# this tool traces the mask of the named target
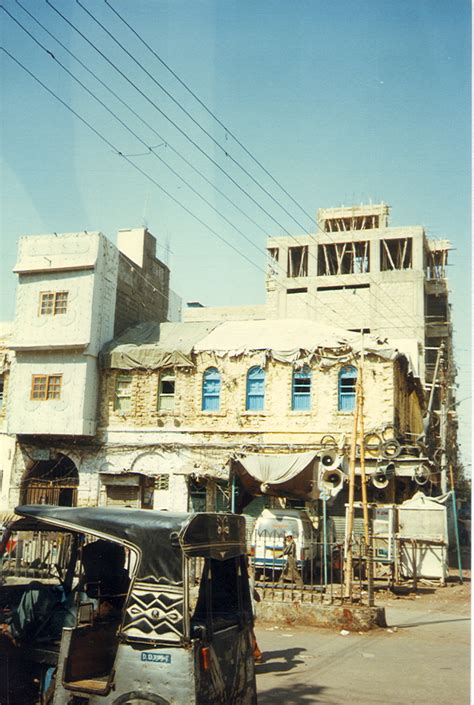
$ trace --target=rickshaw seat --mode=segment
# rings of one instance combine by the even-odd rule
[[[66,659],[63,681],[64,687],[71,689],[91,690],[97,692],[105,692],[109,686],[114,662],[118,646],[117,621],[105,621],[76,627],[72,632],[68,655]]]

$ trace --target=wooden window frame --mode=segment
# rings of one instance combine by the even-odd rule
[[[32,375],[30,395],[30,400],[35,401],[52,401],[61,399],[62,385],[62,374],[54,374],[50,375],[43,374],[39,375]],[[40,380],[44,380],[44,384],[43,388],[44,392],[41,396],[35,395],[36,385],[36,380]],[[54,382],[59,379],[58,383]]]
[[[39,316],[50,315],[62,315],[68,312],[68,298],[69,292],[65,290],[61,290],[59,291],[44,291],[40,292],[40,296],[38,314]],[[48,307],[44,306],[48,301]]]
[[[357,368],[353,365],[345,365],[340,370],[338,374],[338,411],[344,413],[351,413],[355,411],[356,397],[357,373]]]
[[[298,370],[293,370],[292,377],[292,381],[291,410],[307,412],[311,410],[312,400],[312,370],[306,365]]]
[[[245,410],[248,412],[258,413],[264,411],[265,407],[265,390],[266,374],[264,369],[257,365],[258,366],[253,366],[247,371],[246,380],[246,387]]]
[[[159,374],[158,383],[157,408],[158,412],[170,413],[174,413],[175,409],[176,391],[176,375],[173,370],[172,372],[164,372]],[[173,393],[163,393],[162,388],[162,382],[173,382]],[[167,400],[173,400],[169,407],[166,404]],[[163,399],[166,402],[163,404]]]
[[[221,375],[217,367],[209,367],[203,372],[202,387],[202,391],[201,410],[208,413],[215,413],[220,411],[221,381]]]
[[[130,373],[124,373],[116,375],[114,386],[114,411],[119,413],[130,413],[131,409],[133,378]],[[129,405],[127,409],[120,409],[120,400],[129,400]],[[126,390],[119,390],[119,383],[127,380],[128,386]]]

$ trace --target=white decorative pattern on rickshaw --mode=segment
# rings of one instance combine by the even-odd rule
[[[135,582],[125,613],[124,624],[121,631],[125,638],[138,638],[142,637],[151,638],[157,638],[161,640],[175,643],[179,641],[183,634],[183,611],[184,595],[182,585],[169,584],[162,577],[159,581],[149,576],[142,581]]]

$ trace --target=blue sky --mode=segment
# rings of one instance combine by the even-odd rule
[[[448,3],[443,0],[310,0],[248,0],[110,0],[113,5],[312,216],[319,207],[383,200],[392,206],[391,225],[424,225],[430,237],[448,237],[453,244],[449,268],[460,384],[461,440],[465,462],[470,463],[470,294],[471,289],[470,226],[470,3],[464,0]],[[1,52],[1,264],[0,319],[13,318],[15,282],[12,272],[19,235],[100,229],[113,240],[118,228],[147,225],[159,240],[158,254],[172,266],[172,287],[187,300],[199,300],[208,305],[264,302],[264,234],[300,233],[302,228],[255,186],[103,32],[73,0],[50,0],[133,82],[257,200],[272,217],[267,216],[234,187],[218,168],[192,147],[157,110],[91,48],[42,0],[20,0],[24,6],[153,127],[153,132],[130,113],[33,22],[15,0],[4,0],[5,7],[136,132],[149,147],[165,143],[156,151],[252,240],[254,247],[207,207],[87,94],[6,15],[1,13],[2,45],[112,142],[138,165],[258,266],[254,266],[219,240],[110,149]],[[291,212],[305,229],[315,227],[272,183],[123,25],[102,0],[82,2],[184,106]],[[253,225],[182,162],[170,149],[170,145],[186,157],[260,226]]]

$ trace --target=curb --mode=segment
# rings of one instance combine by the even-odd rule
[[[357,605],[324,605],[311,603],[291,602],[282,603],[262,600],[256,607],[256,616],[259,620],[284,625],[299,625],[309,627],[319,627],[337,629],[344,629],[355,632],[364,631],[387,626],[385,616],[385,607],[372,607]]]

